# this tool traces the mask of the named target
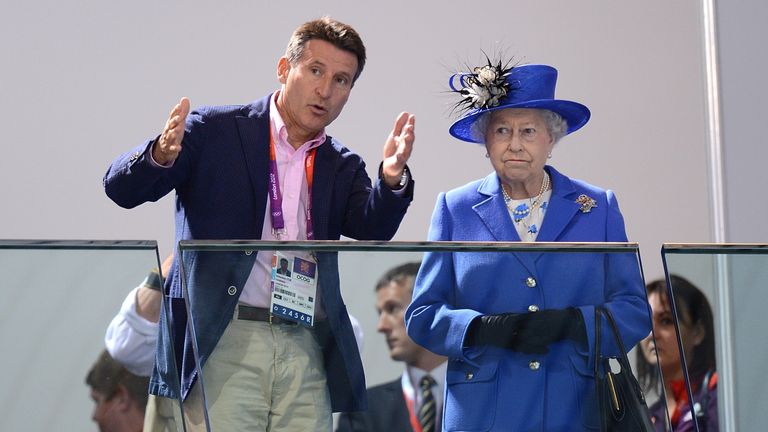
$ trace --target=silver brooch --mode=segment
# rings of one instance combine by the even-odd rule
[[[582,194],[577,198],[575,202],[581,205],[580,210],[583,213],[590,213],[592,208],[597,207],[596,201],[592,198],[584,194]]]

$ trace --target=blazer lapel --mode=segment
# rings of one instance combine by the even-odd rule
[[[313,229],[315,239],[328,239],[329,234],[328,232],[331,198],[336,171],[334,167],[339,156],[333,149],[332,138],[328,136],[325,142],[318,147],[316,152],[312,193],[312,207]]]
[[[264,174],[268,172],[270,131],[268,109],[270,99],[266,98],[250,106],[251,112],[246,116],[236,118],[238,131],[242,149],[248,169],[249,176],[254,196],[256,213],[256,218],[262,218],[266,210],[266,196],[268,189],[268,176]]]

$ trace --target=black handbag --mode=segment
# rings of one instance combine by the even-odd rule
[[[596,394],[602,431],[609,432],[627,431],[638,432],[654,432],[655,430],[650,418],[649,410],[642,391],[633,373],[628,359],[626,350],[619,335],[618,328],[609,310],[603,307],[595,307],[595,370]],[[612,372],[609,362],[611,358],[601,356],[601,318],[604,314],[620,351],[620,357],[615,359],[622,369],[616,373]]]

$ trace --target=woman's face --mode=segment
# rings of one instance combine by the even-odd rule
[[[658,355],[660,366],[666,380],[682,379],[683,378],[673,314],[666,295],[658,292],[652,292],[648,297],[653,316],[653,328],[656,340],[655,344],[651,334],[641,342],[642,353],[649,364],[656,364],[656,356]],[[685,305],[679,305],[678,313],[680,320],[680,329],[687,361],[691,362],[694,348],[703,341],[703,332],[701,325],[694,325]]]
[[[538,191],[543,177],[543,168],[554,144],[553,140],[549,133],[544,120],[538,109],[504,109],[491,112],[485,135],[486,148],[492,164],[497,174],[502,181],[515,189],[520,186],[528,186],[528,189]]]

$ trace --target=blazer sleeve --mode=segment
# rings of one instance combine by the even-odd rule
[[[105,191],[109,198],[122,207],[127,208],[132,208],[149,201],[157,201],[180,185],[184,183],[191,173],[194,159],[200,144],[206,141],[206,130],[202,115],[196,111],[189,114],[185,126],[185,133],[182,143],[182,149],[174,163],[169,167],[158,166],[151,161],[151,154],[153,146],[160,136],[146,141],[141,145],[121,155],[112,162],[103,179]]]
[[[395,235],[404,216],[413,198],[414,181],[411,177],[402,194],[397,194],[384,184],[380,177],[372,184],[365,168],[365,164],[356,154],[353,159],[347,162],[355,167],[351,188],[348,196],[346,210],[342,227],[342,234],[348,237],[360,240],[389,240]]]
[[[407,332],[414,341],[435,353],[470,362],[480,351],[476,348],[464,348],[464,341],[470,322],[481,314],[476,311],[468,309],[457,309],[453,307],[455,283],[453,252],[427,252],[424,257],[420,270],[415,281],[413,299],[406,312]],[[445,193],[440,193],[432,218],[428,240],[433,241],[451,241],[453,220],[445,198]]]
[[[362,412],[344,412],[340,414],[337,427],[335,432],[368,432],[371,430],[368,424],[366,415]]]

